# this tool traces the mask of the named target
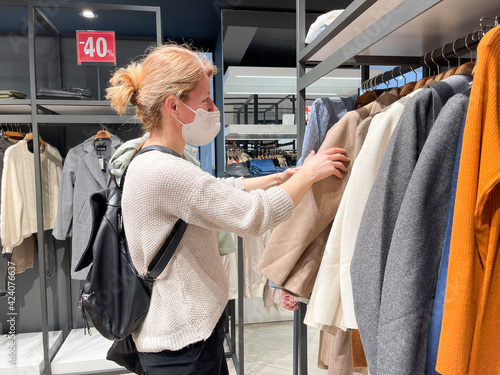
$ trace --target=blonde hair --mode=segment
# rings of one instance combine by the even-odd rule
[[[118,69],[110,80],[110,86],[106,90],[106,98],[111,100],[111,105],[120,115],[124,114],[129,103],[136,107],[136,116],[142,120],[143,132],[148,132],[153,129],[161,127],[161,108],[166,99],[171,95],[183,101],[205,74],[210,78],[216,73],[216,66],[203,55],[196,53],[188,47],[169,43],[152,49],[142,61],[130,63],[127,67]]]

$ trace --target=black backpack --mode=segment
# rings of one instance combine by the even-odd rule
[[[89,242],[75,270],[78,271],[93,263],[83,286],[79,303],[84,319],[85,330],[92,334],[86,317],[88,315],[97,330],[105,337],[111,340],[121,340],[126,338],[139,327],[149,308],[152,287],[155,278],[159,276],[169,262],[182,238],[187,225],[183,220],[179,219],[163,245],[149,266],[146,276],[139,275],[136,270],[131,260],[123,227],[121,206],[122,190],[126,172],[118,185],[113,175],[111,186],[104,190],[92,195],[90,201],[92,216],[92,230]],[[135,155],[149,151],[157,150],[179,156],[174,151],[162,146],[148,146]]]

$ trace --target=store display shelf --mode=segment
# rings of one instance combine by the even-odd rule
[[[226,136],[226,140],[269,140],[292,139],[297,139],[297,133],[284,133],[262,134],[256,134],[248,133],[250,134],[238,133],[231,133]]]
[[[8,335],[4,335],[0,336],[0,373],[3,375],[16,375],[20,374],[29,375],[38,375],[44,373],[44,359],[42,341],[42,332],[30,333],[16,334],[12,340]],[[52,359],[63,343],[63,335],[62,331],[47,332],[49,333],[49,357]],[[14,340],[16,361],[15,366],[10,365],[9,355],[11,348],[12,342]]]
[[[91,327],[92,335],[85,335],[83,329],[75,329],[70,332],[64,343],[53,360],[51,366],[53,375],[88,374],[121,374],[128,373],[128,371],[114,362],[106,359],[107,353],[113,342],[105,338],[96,330]]]
[[[73,124],[123,124],[128,123],[132,124],[141,122],[139,119],[133,116],[104,115],[87,115],[75,113],[74,114],[58,115],[38,115],[34,116],[34,120],[41,124],[66,124],[64,125]]]
[[[0,99],[0,116],[5,115],[31,115],[31,100],[27,99]]]
[[[364,12],[346,27],[333,36],[329,34],[330,38],[327,43],[307,60],[298,60],[304,63],[308,61],[321,62],[303,76],[298,78],[297,89],[303,90],[331,71],[378,42],[385,39],[389,34],[394,33],[402,26],[414,19],[443,0],[421,0],[417,2],[413,0],[379,0]],[[398,44],[409,43],[406,39],[400,38]],[[306,47],[304,56],[309,56]],[[329,26],[335,27],[336,20]],[[363,6],[364,2],[356,5],[359,7]],[[404,55],[399,53],[395,55]],[[372,55],[376,54],[371,51]]]
[[[256,140],[279,139],[297,139],[297,125],[268,124],[264,125],[258,124],[259,125],[251,124],[234,124],[226,127],[225,136],[225,140]]]
[[[0,113],[0,123],[5,124],[5,123],[9,124],[16,123],[31,123],[32,119],[32,116],[30,115],[7,114],[4,114],[6,115]]]
[[[42,100],[38,99],[34,102],[38,107],[60,115],[96,115],[117,116],[116,112],[112,107],[111,109],[110,101],[104,100],[99,101],[95,100]],[[126,115],[129,116],[133,115],[135,110],[133,106],[129,106],[126,111]]]

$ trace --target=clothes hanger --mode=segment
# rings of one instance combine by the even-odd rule
[[[94,141],[96,141],[100,139],[110,139],[111,137],[111,133],[108,131],[104,129],[102,129],[98,131],[94,139]],[[105,128],[104,125],[101,124],[101,127],[104,128]]]
[[[472,34],[468,34],[465,38],[464,42],[466,47],[469,51],[471,54],[471,61],[469,61],[464,64],[459,66],[455,74],[472,74],[474,70],[475,64],[473,60],[473,52],[470,48],[467,42],[467,38]]]
[[[428,78],[430,79],[426,81],[424,86],[422,87],[426,87],[433,84],[437,82],[436,79],[437,75],[435,75]],[[438,75],[440,71],[440,69],[439,65],[435,62],[433,58],[433,54],[436,49],[435,49],[431,52],[430,56],[431,60],[436,66],[438,70]]]
[[[441,52],[441,56],[448,62],[448,70],[442,72],[437,75],[435,80],[438,81],[440,81],[445,78],[446,73],[450,70],[450,60],[447,59],[444,53],[444,49],[446,45],[445,44],[442,48]]]
[[[406,77],[402,72],[401,65],[400,68],[400,76],[401,74],[404,80],[404,85],[401,89],[399,96],[400,98],[405,96],[411,93],[414,89],[417,83],[417,80],[406,83]],[[413,69],[410,65],[410,69],[415,73],[416,79],[417,77],[416,73]]]
[[[28,132],[24,138],[24,141],[28,142],[33,141],[33,134],[31,131],[29,134]],[[46,146],[46,144],[39,135],[39,141],[41,146],[44,147]]]
[[[19,131],[16,131],[12,125],[11,126],[11,130],[4,131],[4,135],[7,139],[16,140],[22,140],[26,135],[26,133],[23,133]],[[8,129],[8,125],[7,128]]]
[[[416,85],[415,86],[414,91],[420,89],[418,88],[422,88],[431,77],[430,76],[428,77],[424,77],[418,81]],[[425,66],[428,68],[428,69],[430,73],[430,68],[426,61],[427,54],[430,52],[427,52],[424,56],[424,57],[423,61]]]
[[[444,79],[445,79],[455,74],[456,74],[457,71],[459,66],[461,65],[460,61],[460,57],[457,53],[455,49],[455,46],[456,40],[453,42],[452,49],[455,55],[458,59],[458,66],[451,69],[447,71],[444,77]]]
[[[364,92],[359,96],[358,97],[356,101],[356,104],[363,104],[366,98],[372,96],[371,91],[368,84],[369,83],[371,79],[369,79],[362,83],[362,88]]]

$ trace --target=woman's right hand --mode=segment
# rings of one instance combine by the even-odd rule
[[[348,168],[342,163],[348,163],[350,160],[345,155],[345,150],[343,149],[334,147],[317,153],[317,155],[313,150],[305,160],[302,169],[309,174],[314,183],[332,175],[333,175],[339,178],[344,178],[342,172],[346,173]]]
[[[345,150],[338,148],[330,148],[316,154],[313,150],[305,160],[303,165],[296,173],[280,186],[284,190],[288,193],[294,204],[294,208],[298,205],[314,182],[320,181],[329,176],[334,175],[339,178],[343,178],[342,172],[347,172],[347,169],[343,163],[350,161],[345,155]]]

